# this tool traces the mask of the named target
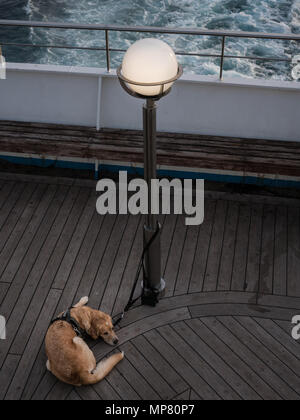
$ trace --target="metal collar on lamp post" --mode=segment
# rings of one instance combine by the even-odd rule
[[[122,75],[122,65],[119,66],[117,70],[117,75],[121,85],[126,92],[130,95],[136,98],[141,99],[152,99],[153,101],[157,101],[169,94],[172,89],[174,83],[182,76],[183,72],[183,67],[178,63],[178,71],[175,77],[165,81],[153,83],[146,83],[133,81],[127,78]],[[138,93],[131,89],[128,85],[138,86],[145,87],[152,87],[161,86],[161,93],[157,95],[152,96],[144,95]],[[164,90],[165,86],[170,85],[168,84],[173,84],[166,90]]]

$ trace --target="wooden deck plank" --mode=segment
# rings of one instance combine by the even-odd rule
[[[121,399],[126,400],[138,400],[142,399],[140,397],[129,383],[120,372],[116,369],[114,369],[107,378],[107,380],[109,383],[116,391],[121,397]]]
[[[100,382],[98,384],[94,385],[94,389],[95,389],[100,398],[100,399],[108,401],[116,401],[121,400],[121,398],[114,388],[110,385],[106,378]]]
[[[22,354],[28,338],[36,322],[38,315],[43,309],[44,303],[50,291],[52,278],[49,280],[47,268],[53,261],[53,256],[57,249],[57,245],[63,229],[69,217],[78,193],[77,189],[68,190],[64,203],[60,209],[44,244],[33,268],[17,302],[17,306],[24,308],[28,307],[24,316],[16,336],[11,347],[11,352],[18,354]],[[36,290],[32,298],[32,289]],[[29,307],[27,303],[30,302]]]
[[[64,311],[76,303],[74,299],[79,285],[81,281],[83,274],[84,273],[98,235],[102,226],[103,218],[94,213],[93,217],[86,232],[85,236],[82,240],[77,256],[73,262],[73,255],[71,261],[72,266],[69,274],[68,279],[63,291],[61,300],[57,309],[57,313]]]
[[[97,392],[91,387],[81,387],[77,389],[76,390],[76,394],[80,396],[82,400],[89,401],[101,400],[101,398]]]
[[[66,400],[71,401],[80,401],[82,400],[76,391],[72,391],[68,396],[66,399]]]
[[[5,297],[10,285],[8,284],[10,283],[1,283],[0,281],[0,308],[2,303],[2,302],[4,298]]]
[[[15,229],[16,224],[18,223],[19,219],[28,206],[28,203],[38,185],[30,184],[25,184],[22,192],[18,200],[15,205],[11,210],[9,215],[5,223],[2,227],[0,231],[0,251],[2,250],[11,234]]]
[[[228,138],[213,136],[203,136],[187,134],[158,133],[158,159],[160,164],[215,169],[223,169],[247,172],[289,175],[299,176],[300,172],[299,144],[295,142],[273,141],[267,141],[255,139]],[[72,127],[56,125],[38,124],[22,124],[2,122],[0,126],[0,147],[3,152],[7,152],[37,154],[47,156],[82,157],[124,161],[130,161],[136,163],[143,161],[143,144],[142,131],[104,129],[98,132],[94,129],[82,127]]]
[[[190,226],[187,229],[186,238],[183,251],[178,273],[175,289],[175,295],[181,295],[186,294],[189,288],[190,280],[195,256],[195,252],[198,238],[200,230],[200,227]]]
[[[7,223],[7,220],[11,214],[12,211],[16,205],[21,196],[23,192],[25,187],[25,183],[19,183],[14,186],[11,192],[7,198],[5,200],[1,209],[0,216],[0,228],[1,230],[6,223]]]
[[[122,284],[122,280],[125,269],[131,252],[133,241],[137,234],[137,230],[139,226],[140,218],[139,216],[130,216],[128,220],[125,232],[120,244],[119,250],[112,270],[109,278],[107,284],[100,306],[103,311],[107,313],[112,314],[115,301],[119,291],[120,287],[124,287]],[[142,230],[138,233],[142,236]],[[135,279],[133,277],[132,281]]]
[[[85,237],[93,216],[95,212],[95,195],[89,191],[90,194],[87,202],[83,212],[79,220],[75,231],[69,244],[68,249],[60,266],[55,279],[53,283],[53,288],[55,288],[63,290],[67,282],[72,270],[74,263],[79,252],[83,241]]]
[[[298,392],[300,399],[300,372],[299,353],[298,357],[294,357],[290,352],[275,339],[254,320],[249,318],[245,319],[240,317],[239,319],[239,323],[244,326],[247,330],[251,332],[262,345],[278,358],[285,367],[286,375],[281,378],[289,378],[289,382],[292,386],[296,385],[295,386],[294,390]]]
[[[272,206],[265,206],[264,211],[263,220],[262,243],[261,256],[260,279],[259,289],[260,293],[264,294],[271,294],[273,290],[274,261],[274,247],[276,239],[275,236],[275,208]]]
[[[198,241],[192,273],[189,290],[189,293],[194,293],[203,291],[204,279],[207,263],[207,258],[211,241],[211,237],[212,233],[215,214],[216,208],[216,201],[212,200],[206,200],[205,207],[205,218],[204,222],[201,227],[198,239]]]
[[[265,365],[275,373],[277,384],[273,383],[273,386],[283,398],[300,400],[299,389],[300,379],[295,379],[286,369],[282,362],[265,348],[261,344],[241,323],[242,318],[240,316],[236,319],[226,317],[222,318],[222,322],[234,335],[239,337],[240,341],[251,351],[258,357],[263,360]]]
[[[219,273],[220,263],[223,245],[226,219],[227,218],[228,204],[226,201],[218,201],[216,207],[215,220],[212,232],[211,242],[209,251],[207,259],[207,264],[206,271],[204,279],[203,291],[216,291]]]
[[[158,399],[167,400],[174,396],[174,392],[172,388],[168,384],[165,380],[151,365],[131,342],[122,347],[126,355],[126,359],[133,365],[138,372],[142,372],[143,375],[147,380],[157,395]]]
[[[39,264],[45,264],[43,255],[48,256],[48,251],[46,246],[48,235],[64,200],[66,196],[66,187],[60,187],[50,206],[46,216],[47,223],[43,223],[30,247],[14,281],[9,290],[1,306],[1,310],[7,320],[7,327],[10,332],[9,336],[3,343],[0,349],[0,366],[3,363],[6,353],[13,341],[30,302],[35,289],[39,281],[40,275]],[[42,249],[42,256],[37,261],[37,259]]]
[[[175,349],[156,331],[153,330],[145,334],[145,336],[151,343],[165,358],[171,362],[171,364],[180,376],[182,376],[185,381],[198,392],[201,397],[208,400],[219,400],[221,399],[218,395],[199,375]]]
[[[52,401],[60,401],[65,400],[72,390],[73,388],[72,386],[65,384],[61,382],[56,382],[56,383],[47,395],[45,399],[45,400]],[[86,391],[91,391],[92,393],[92,391],[91,387]],[[96,399],[99,399],[98,395]]]
[[[287,207],[279,206],[276,210],[275,242],[274,257],[274,274],[273,289],[273,293],[279,295],[287,295],[287,265],[288,245],[287,224],[288,212]]]
[[[39,185],[34,193],[30,202],[26,207],[14,228],[9,238],[5,241],[3,241],[3,246],[0,255],[0,265],[4,268],[7,264],[22,238],[24,233],[36,210],[45,192],[46,187],[43,185]]]
[[[258,306],[254,303],[252,303],[253,299],[252,297],[250,302],[246,305],[237,303],[233,304],[227,304],[221,303],[217,304],[197,305],[189,307],[192,318],[202,317],[215,315],[218,316],[224,316],[228,315],[235,316],[245,316],[265,318],[270,318],[276,320],[291,320],[295,313],[295,309],[272,307],[264,306],[260,305]]]
[[[188,386],[186,382],[174,369],[170,363],[169,359],[162,356],[158,350],[153,347],[152,343],[147,341],[143,335],[140,335],[132,341],[133,344],[144,357],[148,360],[152,367],[168,384],[177,394],[182,393]]]
[[[226,291],[230,290],[232,277],[233,265],[235,250],[235,245],[237,232],[237,228],[239,215],[239,204],[235,202],[229,202],[228,205],[228,216],[226,222],[224,235],[224,239],[219,272],[218,281],[218,287],[217,287],[219,291]]]
[[[56,290],[57,291],[50,291],[47,300],[44,305],[43,309],[25,349],[15,375],[6,395],[6,399],[11,400],[20,399],[24,388],[25,387],[27,378],[30,372],[38,353],[38,350],[42,344],[45,336],[45,332],[47,329],[53,316],[55,308],[59,299],[61,292]]]
[[[4,261],[0,266],[0,280],[7,282],[12,282],[16,273],[21,265],[24,257],[28,255],[27,252],[31,246],[31,244],[35,237],[41,224],[44,219],[48,209],[54,197],[57,190],[57,187],[53,185],[49,185],[43,198],[36,210],[25,232],[17,246],[12,256],[9,261]],[[23,267],[23,279],[28,273],[28,269],[25,271]]]
[[[13,355],[9,354],[6,359],[0,371],[0,400],[4,400],[5,396],[16,371],[18,367],[21,357],[20,355]]]
[[[126,266],[124,271],[119,289],[117,293],[115,302],[111,313],[116,314],[121,313],[124,309],[128,302],[136,275],[139,262],[142,255],[143,249],[143,231],[144,219],[145,218],[141,217],[138,224],[136,232]],[[135,295],[138,297],[141,293],[141,286],[143,278],[141,272],[139,280],[140,284],[138,284],[137,289]]]
[[[289,208],[288,215],[288,296],[300,296],[300,283],[299,279],[300,265],[300,213],[298,209],[293,208]]]
[[[90,294],[90,303],[92,307],[100,308],[101,302],[107,286],[112,269],[113,269],[115,260],[118,254],[120,245],[128,222],[128,216],[123,215],[119,215],[113,227],[110,238],[108,243],[99,268]]]
[[[206,344],[210,346],[217,355],[222,358],[225,363],[239,376],[240,382],[240,390],[243,399],[250,400],[260,400],[264,394],[265,388],[260,389],[261,382],[255,373],[244,363],[243,359],[239,358],[233,351],[231,347],[224,345],[224,342],[220,338],[220,334],[214,334],[209,327],[210,327],[212,319],[210,317],[203,320],[194,320],[188,323],[196,334],[198,334]],[[234,381],[231,385],[234,386]]]
[[[184,245],[187,229],[185,225],[184,219],[182,216],[178,216],[173,238],[168,259],[164,276],[166,280],[166,288],[165,295],[166,297],[174,295],[174,290],[176,283],[177,277]]]
[[[227,400],[239,400],[240,398],[238,394],[224,381],[223,377],[219,375],[214,366],[208,363],[205,357],[202,356],[200,352],[196,352],[196,350],[190,339],[190,330],[185,323],[180,323],[164,327],[159,330],[161,334],[169,343],[172,347],[176,348],[179,353],[185,357],[185,358],[196,372],[213,388],[222,399]],[[188,336],[188,342],[186,341]]]
[[[106,215],[104,220],[93,250],[78,288],[76,295],[75,301],[79,301],[81,297],[86,296],[92,297],[91,291],[97,276],[97,274],[100,268],[114,228],[117,218],[116,216]],[[93,301],[88,304],[93,306]]]
[[[240,291],[245,290],[246,274],[246,266],[248,257],[249,237],[250,224],[251,214],[251,209],[249,205],[242,204],[240,207],[239,221],[238,228],[234,261],[233,270],[232,282],[231,286],[231,290]]]
[[[248,381],[248,373],[253,385],[257,391],[264,399],[271,400],[280,400],[282,397],[281,391],[282,385],[281,381],[278,382],[278,378],[274,372],[265,365],[264,361],[259,358],[256,354],[251,352],[242,342],[239,335],[235,335],[227,326],[223,320],[228,318],[219,317],[217,318],[213,318],[201,319],[202,324],[206,327],[210,334],[214,334],[222,341],[223,345],[227,346],[233,353],[237,357],[244,363],[244,372]],[[290,395],[288,391],[286,395]],[[197,326],[198,321],[195,322]],[[237,373],[240,374],[242,370]]]
[[[9,181],[4,182],[3,180],[3,183],[2,187],[0,191],[0,210],[2,209],[5,204],[7,199],[14,187],[16,185],[14,181]]]
[[[31,370],[27,378],[25,387],[24,387],[21,398],[23,400],[30,400],[33,396],[37,389],[41,390],[41,384],[45,375],[49,378],[49,377],[53,380],[53,384],[55,379],[45,368],[47,359],[45,351],[44,342],[38,351],[38,354]]]
[[[260,273],[262,242],[262,235],[263,213],[263,205],[259,204],[251,205],[251,220],[249,238],[249,244],[248,257],[246,271],[246,277],[245,290],[249,292],[258,292],[259,290]]]
[[[121,374],[131,385],[135,391],[140,397],[143,400],[159,400],[160,398],[159,394],[155,391],[142,374],[142,372],[139,372],[127,358],[126,356],[123,361],[117,367],[117,369]]]

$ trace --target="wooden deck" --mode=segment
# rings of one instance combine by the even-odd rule
[[[162,241],[164,276],[167,283],[166,296],[156,308],[136,307],[126,317],[119,332],[120,348],[126,352],[126,359],[103,381],[95,386],[75,389],[57,381],[45,368],[44,337],[51,319],[84,295],[90,296],[90,305],[116,315],[127,301],[142,246],[142,218],[130,216],[98,216],[95,212],[95,190],[92,182],[0,174],[0,314],[7,318],[7,340],[0,342],[0,399],[84,399],[171,399],[234,399],[300,399],[300,344],[291,338],[291,318],[300,312],[300,200],[238,196],[214,193],[207,193],[205,222],[201,227],[185,228],[183,217],[169,216],[162,219],[164,225]],[[98,360],[110,353],[112,349],[101,342],[91,344]]]
[[[159,164],[168,167],[195,168],[200,171],[205,170],[231,171],[246,174],[264,174],[276,176],[285,176],[300,177],[300,143],[296,142],[222,137],[186,134],[164,133],[158,133],[157,151]],[[99,132],[92,128],[73,126],[20,122],[0,121],[0,152],[13,153],[23,153],[40,157],[65,158],[81,158],[104,161],[126,162],[140,165],[143,161],[143,133],[139,131],[108,129],[103,129]]]

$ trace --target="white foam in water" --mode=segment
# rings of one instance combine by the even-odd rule
[[[83,2],[76,0],[52,0],[48,2],[41,0],[18,1],[23,4],[24,18],[31,20],[58,21],[82,23],[116,24],[120,25],[204,28],[211,29],[287,33],[300,33],[300,0],[156,0],[91,0]],[[105,53],[51,49],[52,50],[30,50],[26,55],[24,51],[16,50],[14,61],[26,60],[43,63],[94,66],[105,67]],[[262,57],[280,57],[287,58],[300,53],[300,45],[293,42],[233,39],[228,39],[226,52],[231,55],[248,55]],[[225,76],[238,76],[262,78],[273,78],[291,80],[291,67],[289,63],[226,59],[225,64]],[[35,29],[27,34],[32,43],[52,43],[87,46],[104,46],[103,34],[85,31],[80,32],[55,30]],[[217,54],[221,51],[220,39],[209,37],[198,37],[165,35],[157,37],[165,40],[178,51]],[[180,60],[184,66],[186,72],[210,75],[218,75],[220,59],[181,57]],[[127,49],[130,44],[144,35],[138,35],[131,33],[112,33],[111,38],[111,47]],[[115,68],[122,61],[122,54],[112,53],[112,64]],[[11,6],[9,17],[7,12],[5,18],[15,19],[15,12]],[[5,0],[4,3],[16,4],[17,0]],[[24,33],[19,41],[24,41]]]

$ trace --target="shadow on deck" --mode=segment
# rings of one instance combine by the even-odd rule
[[[119,332],[120,348],[126,352],[126,359],[103,381],[96,386],[76,389],[58,382],[45,368],[44,337],[51,319],[83,296],[91,296],[89,305],[112,314],[120,312],[128,299],[142,245],[142,218],[130,216],[100,216],[95,213],[95,186],[90,182],[0,174],[0,314],[7,318],[7,340],[0,342],[0,399],[300,399],[300,382],[299,343],[291,338],[291,318],[300,312],[300,200],[238,196],[214,193],[207,194],[205,223],[200,227],[185,227],[183,218],[171,215],[161,219],[164,226],[162,240],[164,276],[167,282],[166,296],[156,308],[138,307],[130,311]],[[104,343],[97,343],[92,346],[98,360],[112,352]]]

